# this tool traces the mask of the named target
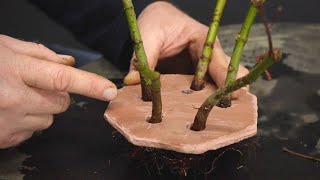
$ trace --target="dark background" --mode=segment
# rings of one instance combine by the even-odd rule
[[[37,40],[42,42],[57,43],[74,47],[81,47],[72,38],[71,34],[53,22],[48,20],[45,14],[41,12],[24,0],[1,0],[0,13],[0,33],[23,39],[35,41]],[[316,0],[269,0],[266,5],[273,8],[279,5],[283,6],[283,14],[279,20],[282,22],[294,22],[313,23],[320,22],[320,14],[319,9],[320,5],[320,1]],[[215,4],[214,0],[172,0],[173,3],[196,19],[208,25],[212,10]],[[241,23],[246,15],[246,11],[249,5],[248,1],[238,0],[234,0],[232,1],[228,1],[222,21],[223,25],[228,24]]]
[[[319,9],[320,1],[314,0],[267,0],[267,7],[273,7],[279,5],[283,5],[284,13],[280,21],[287,22],[306,22],[304,23],[313,22],[320,22],[320,16]],[[199,20],[204,23],[208,24],[209,20],[210,20],[211,12],[215,5],[214,1],[210,0],[197,0],[199,1],[191,0],[174,0],[172,1],[193,17]],[[228,0],[221,23],[224,24],[228,24],[241,23],[245,17],[248,6],[249,6],[248,1],[240,0]]]

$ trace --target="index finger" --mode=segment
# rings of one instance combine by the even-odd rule
[[[43,45],[41,44],[19,40],[5,35],[0,35],[0,42],[15,52],[21,54],[27,55],[36,58],[50,61],[67,65],[74,65],[75,63],[75,59],[71,56],[67,55],[63,55],[57,54]]]
[[[29,86],[52,91],[68,92],[82,95],[97,99],[110,101],[115,99],[117,95],[117,90],[115,85],[110,81],[101,76],[71,67],[47,61],[43,61],[28,56],[22,55],[16,55],[24,61],[19,61],[19,70],[21,77],[25,84]]]

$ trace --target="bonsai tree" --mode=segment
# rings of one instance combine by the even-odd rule
[[[281,51],[273,49],[271,39],[270,31],[266,24],[267,33],[269,41],[269,51],[263,55],[261,61],[252,68],[248,75],[236,80],[236,76],[238,71],[241,56],[249,35],[252,25],[259,11],[263,10],[264,4],[266,0],[251,0],[250,7],[240,32],[236,38],[236,42],[228,69],[225,85],[211,94],[200,107],[195,117],[191,130],[197,131],[201,131],[205,129],[208,116],[214,106],[219,105],[222,107],[227,107],[231,106],[231,93],[239,89],[252,83],[274,63],[279,61],[281,58]],[[150,70],[148,64],[136,17],[132,0],[122,0],[126,14],[136,57],[134,64],[137,68],[140,74],[141,81],[142,97],[142,101],[152,101],[152,115],[149,121],[151,123],[160,123],[162,120],[162,109],[161,94],[160,73]],[[201,91],[204,87],[204,80],[213,51],[214,45],[218,31],[220,20],[227,0],[217,0],[216,6],[213,15],[212,20],[203,49],[202,54],[199,60],[195,75],[190,88],[196,91]]]

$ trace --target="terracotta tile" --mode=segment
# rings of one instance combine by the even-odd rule
[[[192,124],[198,108],[202,103],[216,88],[213,84],[207,84],[205,89],[201,91],[188,94],[182,93],[183,90],[188,90],[192,80],[193,76],[187,75],[161,75],[162,90],[163,112],[163,121],[158,124],[151,124],[146,121],[151,114],[151,102],[144,102],[141,100],[140,85],[132,86],[127,86],[119,90],[118,98],[114,101],[110,103],[105,115],[105,117],[111,125],[126,137],[128,141],[139,146],[153,147],[185,153],[196,154],[200,154],[210,150],[214,150],[240,141],[256,134],[257,130],[257,97],[244,90],[240,90],[240,98],[234,101],[232,107],[225,109],[214,107],[209,116],[206,129],[200,132],[191,131],[188,127]]]

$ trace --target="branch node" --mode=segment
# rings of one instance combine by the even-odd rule
[[[248,39],[247,37],[243,36],[242,37],[240,33],[238,33],[236,37],[236,41],[241,41],[246,44]]]
[[[278,62],[282,59],[283,56],[281,51],[278,49],[273,49],[272,53],[272,57],[271,57],[274,61],[275,62],[277,63]]]
[[[143,42],[142,40],[136,40],[138,41],[135,40],[133,41],[135,45],[139,46],[144,43]]]
[[[134,10],[134,6],[128,6],[130,7],[126,7],[122,8],[126,11],[127,10]]]
[[[232,64],[229,64],[228,69],[228,71],[233,71],[234,68],[233,68]]]
[[[201,55],[200,60],[206,61],[210,61],[211,58],[204,56],[206,55]]]
[[[221,108],[226,108],[231,107],[231,97],[229,98],[228,96],[224,98],[216,105]]]
[[[215,47],[214,46],[214,43],[212,42],[207,42],[206,41],[205,46],[207,46],[211,48]]]

